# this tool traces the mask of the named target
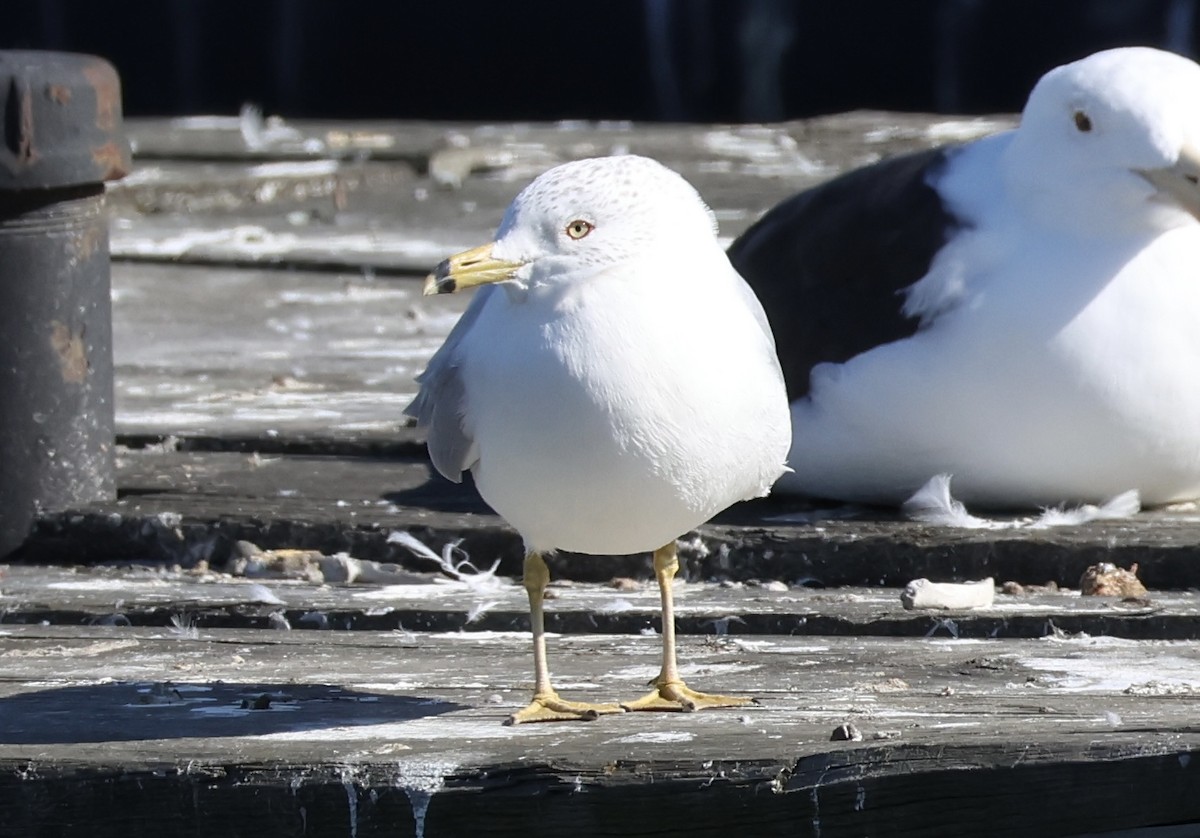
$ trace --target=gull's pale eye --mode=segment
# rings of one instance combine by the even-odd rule
[[[584,238],[594,229],[594,225],[582,219],[577,219],[572,221],[566,226],[565,230],[568,237],[574,240],[578,240]]]
[[[1080,132],[1089,132],[1093,129],[1093,124],[1091,119],[1086,112],[1077,109],[1073,114],[1073,118],[1075,126]]]

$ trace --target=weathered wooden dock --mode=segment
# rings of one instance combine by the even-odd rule
[[[1194,835],[1200,828],[1200,512],[1187,507],[1057,529],[949,530],[915,523],[886,512],[771,500],[738,506],[684,539],[677,603],[683,673],[701,689],[755,695],[757,706],[692,714],[623,714],[588,723],[504,727],[501,720],[527,700],[532,678],[518,538],[472,492],[431,476],[419,434],[401,422],[413,379],[466,303],[461,297],[420,298],[420,276],[443,255],[487,240],[513,194],[540,170],[568,158],[627,150],[652,155],[683,172],[710,202],[730,239],[784,195],[878,156],[994,131],[1011,121],[862,113],[776,126],[288,124],[244,117],[132,121],[137,170],[110,189],[120,497],[112,502],[45,514],[25,546],[0,567],[0,835],[602,835]],[[551,666],[563,694],[629,700],[658,671],[657,598],[646,558],[557,557],[548,616]],[[965,580],[988,577],[1033,586],[971,613],[904,611],[898,591],[910,579]],[[1080,573],[1101,560],[1137,568],[1149,594],[1131,599],[1079,596]],[[451,563],[472,562],[457,578],[395,539],[406,532]]]

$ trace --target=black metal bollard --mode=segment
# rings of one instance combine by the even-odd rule
[[[104,214],[104,181],[122,177],[129,169],[130,149],[121,135],[120,81],[112,65],[93,56],[31,51],[0,51],[0,340],[0,559],[23,543],[38,513],[112,497],[115,492],[112,449],[114,432],[110,283],[107,224]]]

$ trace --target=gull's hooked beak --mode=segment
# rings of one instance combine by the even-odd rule
[[[523,263],[495,259],[492,255],[494,242],[455,255],[441,262],[432,273],[428,275],[424,283],[423,292],[425,296],[447,293],[484,284],[500,282],[512,279],[517,270],[523,267]]]
[[[1173,165],[1157,169],[1136,170],[1138,174],[1151,183],[1159,193],[1181,207],[1190,214],[1200,220],[1200,148],[1186,143],[1181,150],[1177,162]]]

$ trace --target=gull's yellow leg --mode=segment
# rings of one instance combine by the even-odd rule
[[[535,552],[529,552],[524,561],[523,583],[527,591],[530,605],[531,627],[534,647],[535,681],[534,698],[528,706],[510,716],[504,723],[508,725],[535,722],[567,720],[593,720],[604,714],[621,713],[624,708],[615,704],[596,704],[561,700],[551,685],[545,645],[543,606],[544,592],[549,580],[549,571],[541,555]]]
[[[650,682],[655,689],[645,696],[635,701],[621,704],[625,709],[631,711],[679,711],[690,712],[705,708],[742,706],[755,702],[750,698],[700,693],[689,688],[679,676],[675,653],[675,629],[673,611],[672,581],[678,569],[677,549],[674,541],[654,552],[654,567],[661,594],[663,661],[660,674]]]

